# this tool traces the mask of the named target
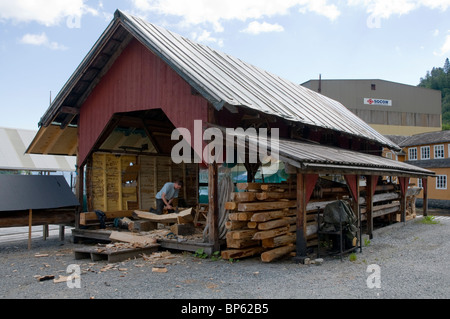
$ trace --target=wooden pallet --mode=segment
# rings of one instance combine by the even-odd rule
[[[85,259],[91,259],[92,262],[97,261],[106,260],[110,263],[114,263],[119,262],[126,260],[130,258],[138,258],[142,257],[142,254],[150,254],[158,250],[160,246],[159,244],[155,244],[144,248],[135,248],[114,250],[110,250],[106,249],[102,250],[99,250],[99,247],[90,247],[78,248],[74,249],[75,257],[76,260]]]

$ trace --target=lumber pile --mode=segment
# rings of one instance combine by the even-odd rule
[[[236,185],[243,192],[233,192],[233,201],[225,203],[225,208],[230,211],[226,224],[227,232],[226,237],[227,249],[221,253],[223,259],[236,259],[260,255],[262,262],[270,262],[293,252],[296,248],[296,186],[288,184],[271,184],[242,183]],[[307,215],[307,236],[312,239],[317,231],[314,215]],[[310,205],[311,212],[316,208]]]

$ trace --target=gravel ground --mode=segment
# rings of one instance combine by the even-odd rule
[[[422,224],[421,216],[406,223],[392,225],[375,231],[373,240],[356,253],[357,261],[350,261],[347,255],[343,261],[334,257],[325,257],[322,265],[304,265],[294,263],[290,257],[270,263],[262,263],[259,258],[244,259],[233,262],[222,260],[201,259],[189,253],[172,252],[169,257],[144,259],[140,258],[110,265],[105,261],[75,260],[73,248],[84,246],[72,244],[69,237],[62,243],[56,235],[46,240],[34,239],[31,251],[27,250],[27,240],[0,244],[0,299],[216,299],[285,299],[447,299],[450,295],[450,217],[436,217],[440,224]],[[73,264],[78,265],[81,271],[80,288],[70,288],[66,281],[56,283],[52,280],[39,281],[36,276],[68,276],[67,267]],[[377,281],[372,279],[377,273],[368,272],[368,265],[379,265],[380,288],[372,287]],[[165,267],[166,273],[151,271],[160,266]]]

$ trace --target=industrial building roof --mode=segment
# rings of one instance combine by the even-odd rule
[[[219,110],[223,108],[244,107],[280,117],[290,121],[332,130],[371,141],[395,150],[399,150],[398,146],[375,130],[340,103],[313,91],[224,53],[194,42],[186,38],[136,17],[117,10],[114,19],[65,85],[40,121],[40,125],[48,126],[53,122],[61,123],[63,127],[75,122],[77,108],[81,107],[83,101],[109,67],[117,52],[125,47],[132,37],[136,38],[169,65],[198,92]]]
[[[36,134],[36,131],[30,130],[7,128],[0,128],[0,170],[10,170],[14,171],[18,170],[35,171],[75,171],[76,157],[72,156],[33,155],[24,153],[32,141]]]

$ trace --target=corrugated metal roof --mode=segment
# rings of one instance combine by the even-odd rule
[[[69,118],[60,111],[63,106],[80,107],[93,82],[102,73],[101,69],[107,66],[107,61],[100,58],[102,52],[107,52],[111,57],[114,50],[119,50],[121,41],[127,44],[125,29],[169,65],[196,90],[217,108],[238,106],[252,109],[296,122],[337,131],[368,140],[396,150],[401,150],[397,145],[379,133],[351,112],[342,104],[313,91],[229,55],[193,41],[136,17],[117,10],[113,20],[63,88],[39,123],[47,127],[57,116],[61,120]]]
[[[346,133],[377,142],[395,149],[399,149],[397,145],[379,133],[345,107],[339,102],[252,65],[232,56],[197,43],[165,29],[128,14],[119,11],[115,14],[124,22],[126,28],[138,36],[140,40],[165,61],[218,109],[228,105],[246,107],[293,121]]]
[[[32,130],[5,128],[0,128],[0,170],[19,170],[42,171],[75,171],[76,161],[76,156],[62,156],[40,155],[33,155],[25,154],[25,152],[35,136],[37,132]]]
[[[435,173],[423,168],[379,156],[349,150],[340,148],[292,140],[283,139],[272,145],[272,141],[260,137],[246,136],[236,132],[232,134],[227,134],[227,141],[233,141],[239,145],[244,146],[256,153],[263,147],[263,149],[272,150],[272,147],[278,147],[279,160],[285,161],[293,166],[305,171],[317,171],[325,172],[329,170],[356,172],[363,172],[361,174],[407,176],[433,176]],[[247,143],[243,144],[246,139]]]

